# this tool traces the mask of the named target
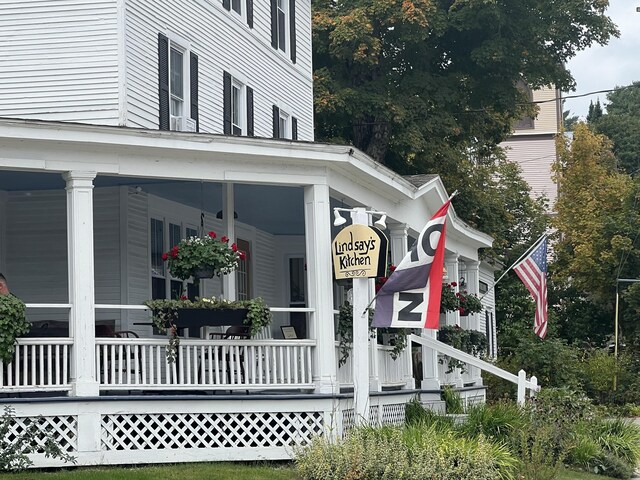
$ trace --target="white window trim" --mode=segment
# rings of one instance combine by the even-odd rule
[[[276,17],[278,10],[282,10],[284,13],[284,30],[285,48],[284,52],[280,47],[279,34],[278,35],[278,46],[276,50],[281,54],[289,58],[290,58],[290,50],[291,46],[290,35],[290,19],[289,4],[289,0],[282,0],[283,5],[283,9],[279,9],[276,2]],[[279,28],[278,18],[276,18],[276,23],[277,27]]]
[[[236,87],[239,91],[238,119],[239,123],[237,126],[241,129],[240,135],[243,136],[247,134],[247,123],[246,112],[247,108],[246,93],[246,83],[241,82],[238,78],[232,75],[231,82],[231,86],[232,88],[231,93],[232,115],[232,134],[234,125],[233,120],[233,88]]]
[[[191,85],[190,74],[190,61],[191,45],[189,41],[178,35],[172,32],[164,32],[169,41],[168,49],[169,73],[169,98],[171,103],[172,92],[171,91],[171,50],[174,49],[180,51],[183,55],[183,88],[184,92],[183,99],[183,118],[191,118],[191,93],[190,89]]]
[[[274,103],[278,108],[280,117],[285,117],[287,121],[285,136],[280,131],[280,139],[292,139],[292,118],[295,117],[289,105],[282,102],[276,102]]]

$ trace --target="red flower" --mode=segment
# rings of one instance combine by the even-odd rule
[[[454,281],[453,283],[452,281],[450,285],[453,287],[456,287],[457,286],[457,282]]]
[[[176,250],[172,250],[171,255],[173,258],[177,258],[178,256],[178,251]]]
[[[223,236],[221,239],[221,240],[223,243],[227,243],[229,242],[229,238],[227,236]]]
[[[231,247],[233,251],[233,252],[237,252],[238,251],[238,247],[237,247],[236,243],[233,243]]]
[[[457,292],[455,294],[456,297],[460,298],[460,294],[461,293]]]
[[[163,253],[162,255],[162,259],[163,261],[167,261],[167,260],[169,256],[169,254],[167,253]]]
[[[174,257],[177,256],[179,249],[177,245],[175,245],[171,250],[171,252],[170,252]]]
[[[394,265],[390,265],[389,270],[391,271],[389,272],[393,272],[395,271],[397,267]]]
[[[239,258],[244,261],[246,258],[246,253],[244,251],[240,251],[239,254]]]
[[[213,239],[215,239],[217,236],[215,232],[211,231],[209,233],[208,231],[208,236],[212,238]]]
[[[465,309],[463,308],[459,308],[459,313],[462,315],[466,314],[465,313]]]
[[[184,295],[183,294],[180,298],[180,300],[188,300],[188,297]]]

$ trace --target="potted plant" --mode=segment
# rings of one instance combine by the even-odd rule
[[[461,316],[466,316],[470,314],[482,312],[483,306],[477,295],[469,293],[466,289],[455,293],[456,282],[442,283],[441,306],[440,310],[442,314],[448,311],[454,311],[458,310]]]
[[[344,365],[352,350],[353,336],[353,320],[352,305],[348,302],[346,302],[339,308],[337,332],[339,336],[339,347],[340,351],[339,366]],[[393,328],[388,327],[375,329],[370,326],[369,333],[371,338],[376,338],[376,329],[378,334],[388,334],[392,336],[393,340],[393,349],[389,351],[389,355],[395,360],[407,346],[407,329]],[[373,309],[369,309],[369,325],[373,317]]]
[[[15,342],[17,338],[29,332],[32,324],[26,320],[25,309],[25,304],[17,297],[8,293],[7,295],[0,295],[0,359],[5,365],[12,362],[15,349]]]
[[[201,278],[211,278],[215,275],[219,276],[230,273],[237,268],[239,260],[245,260],[245,252],[239,251],[235,243],[229,245],[229,239],[225,236],[218,238],[215,232],[211,231],[204,237],[191,237],[182,240],[169,251],[162,254],[162,259],[168,262],[168,268],[173,276],[184,281],[192,277],[196,281]]]
[[[463,290],[456,293],[459,303],[458,309],[460,316],[466,316],[470,314],[482,312],[483,306],[479,298],[474,294],[469,293],[467,290]]]
[[[179,344],[178,328],[181,312],[186,313],[197,310],[202,311],[210,315],[219,312],[223,314],[225,324],[233,324],[238,321],[251,327],[251,335],[255,334],[271,323],[272,319],[271,311],[262,298],[258,297],[253,299],[232,301],[215,297],[190,300],[184,296],[177,300],[160,299],[144,302],[153,312],[152,320],[156,328],[163,333],[169,333],[169,346],[167,350],[167,360],[172,363],[176,357],[177,348]]]
[[[485,354],[487,347],[487,338],[484,333],[474,330],[466,330],[457,325],[451,326],[444,326],[439,329],[438,334],[438,340],[451,346],[457,349],[477,357],[481,357]],[[448,359],[448,369],[446,373],[451,373],[454,368],[460,368],[464,373],[464,367],[465,363],[445,355],[438,361],[444,364],[444,359]]]

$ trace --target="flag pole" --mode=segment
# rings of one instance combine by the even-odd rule
[[[521,255],[498,279],[493,284],[480,298],[481,300],[492,291],[500,280],[523,258],[539,244],[546,235],[546,231]]]
[[[365,315],[375,300],[377,299],[378,293],[376,293],[364,310],[361,315]],[[456,189],[448,198],[445,202],[445,203],[450,201],[460,192]]]

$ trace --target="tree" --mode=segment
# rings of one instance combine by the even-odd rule
[[[588,113],[586,119],[588,123],[594,123],[598,121],[603,115],[603,111],[599,100],[599,98],[595,104],[591,100],[589,107]]]
[[[553,223],[558,230],[558,241],[555,246],[557,276],[586,296],[598,303],[612,305],[616,286],[616,279],[629,275],[634,276],[640,266],[640,253],[636,240],[640,231],[640,218],[637,206],[640,191],[630,176],[617,171],[611,143],[605,136],[593,133],[587,125],[580,123],[575,128],[572,142],[565,138],[559,138],[557,145],[559,159],[554,168],[559,186],[559,195],[556,205],[557,215]]]
[[[571,115],[571,112],[568,110],[564,110],[563,113],[563,127],[565,131],[572,131],[575,124],[579,121],[579,117],[576,115]]]
[[[472,151],[487,154],[510,133],[512,123],[524,114],[534,115],[534,109],[517,85],[521,81],[534,88],[552,84],[566,91],[574,87],[573,77],[563,66],[575,53],[595,43],[603,44],[618,31],[605,13],[607,2],[592,0],[577,2],[556,2],[545,0],[534,2],[426,0],[356,0],[337,2],[333,0],[313,0],[314,79],[317,139],[352,143],[376,159],[403,173],[423,173],[434,164],[453,162]]]
[[[613,151],[618,161],[618,167],[630,174],[638,172],[640,168],[640,82],[635,82],[631,85],[617,89],[607,95],[606,113],[593,122],[595,130],[610,138],[613,143]]]

